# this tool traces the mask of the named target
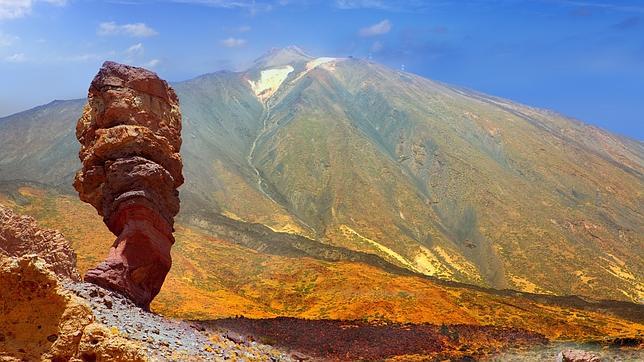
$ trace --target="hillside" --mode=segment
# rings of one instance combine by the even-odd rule
[[[422,323],[454,325],[510,327],[538,333],[552,340],[613,342],[616,338],[633,338],[644,332],[642,321],[642,306],[623,302],[588,302],[576,297],[553,297],[508,291],[487,290],[462,284],[452,283],[394,270],[386,271],[363,262],[346,260],[333,262],[305,256],[287,256],[270,250],[261,252],[213,237],[195,227],[179,224],[175,234],[177,241],[172,251],[173,266],[159,295],[152,305],[152,310],[163,315],[193,320],[205,320],[243,316],[250,318],[292,317],[306,319],[359,320],[381,323]],[[112,242],[111,234],[91,207],[72,196],[66,196],[34,186],[10,187],[5,183],[0,194],[0,203],[21,213],[33,215],[43,227],[59,229],[69,240],[78,257],[78,267],[81,274],[104,257],[95,250],[106,250]]]
[[[247,255],[310,258],[316,262],[359,261],[368,268],[429,276],[487,287],[513,289],[529,292],[642,302],[644,295],[643,235],[644,145],[554,113],[442,84],[359,59],[312,58],[294,47],[269,52],[244,73],[220,72],[173,84],[179,96],[184,117],[183,150],[186,183],[181,189],[181,223],[188,231],[201,230],[199,241],[214,236],[248,250]],[[59,101],[0,120],[0,180],[38,182],[61,193],[71,193],[71,179],[78,166],[73,131],[84,101]],[[213,259],[203,259],[176,245],[191,263],[192,273],[206,268]],[[78,251],[80,262],[100,259],[88,244],[86,252]],[[192,294],[205,293],[220,287],[197,284]],[[200,256],[212,251],[214,241],[200,249]]]
[[[449,313],[449,317],[429,316],[435,323],[397,323],[390,320],[365,317],[358,320],[277,318],[261,319],[235,318],[190,322],[168,318],[168,314],[185,313],[186,300],[172,302],[173,310],[163,310],[165,316],[142,310],[126,297],[93,284],[80,282],[75,266],[76,258],[68,241],[56,230],[42,229],[32,218],[20,215],[0,205],[0,343],[0,358],[4,361],[43,360],[100,361],[233,360],[257,361],[322,360],[381,360],[385,358],[404,360],[496,358],[502,352],[521,358],[530,355],[552,358],[564,347],[593,346],[577,343],[551,343],[540,333],[514,326],[508,318],[521,315],[531,328],[544,331],[556,339],[592,340],[599,346],[628,346],[637,348],[604,349],[591,354],[602,357],[639,358],[641,339],[632,337],[642,333],[642,325],[633,321],[633,306],[581,304],[577,306],[548,304],[554,300],[531,303],[511,295],[474,294],[463,288],[442,288],[426,281],[421,288],[428,289],[431,300],[429,311]],[[228,262],[241,261],[241,265],[226,264],[212,270],[202,270],[224,280],[229,272],[228,282],[237,283],[254,279],[252,265],[264,264],[245,250],[208,238],[192,238],[182,229],[182,244],[200,252],[205,249],[198,240],[208,241],[209,258],[230,252]],[[43,217],[38,201],[50,197],[34,188],[23,187],[19,190],[30,210]],[[460,303],[458,312],[482,312],[495,321],[490,325],[481,325],[474,319],[450,314],[456,306],[444,304],[450,299]],[[359,283],[378,289],[386,286],[377,284],[377,279],[390,284],[392,277],[366,269],[371,278]],[[49,222],[59,222],[78,201],[68,198],[62,201],[67,207],[59,209],[52,204],[55,218]],[[324,278],[330,273],[320,273],[331,266],[307,261],[294,265],[314,269],[312,273]],[[342,305],[335,305],[336,298],[323,301],[336,318],[342,318]],[[249,313],[248,309],[215,300],[228,313]],[[298,294],[316,295],[333,289],[323,283],[320,290],[300,290]],[[391,308],[393,300],[378,301],[378,296],[369,295],[369,304],[376,303]],[[253,289],[259,293],[271,293],[271,285],[260,283]],[[286,292],[291,283],[278,275],[270,279],[286,283],[281,289]],[[494,315],[480,309],[486,302],[497,310]],[[270,263],[282,268],[289,261],[271,258]],[[522,303],[524,313],[514,314],[515,303]],[[182,267],[175,272],[185,281],[188,275]],[[100,227],[102,223],[89,217],[90,227]],[[171,284],[172,295],[185,291]],[[299,269],[294,277],[311,277]],[[404,287],[412,281],[407,278],[396,285]],[[274,300],[288,302],[290,294]],[[364,266],[345,266],[359,272]],[[409,293],[402,293],[405,300],[413,296]],[[338,278],[337,272],[331,272],[331,278]],[[426,294],[419,294],[421,304]],[[408,299],[403,308],[410,307]],[[538,318],[524,318],[532,314]],[[355,289],[346,289],[351,295]]]

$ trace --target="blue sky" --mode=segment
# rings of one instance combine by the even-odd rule
[[[91,79],[103,61],[109,59],[152,68],[167,80],[176,81],[223,69],[240,70],[270,48],[296,45],[316,56],[353,56],[366,58],[433,79],[470,88],[530,105],[551,109],[630,137],[644,140],[644,1],[634,0],[425,0],[338,0],[334,1],[296,0],[255,1],[235,0],[117,0],[109,1],[73,0],[0,0],[0,117],[57,99],[79,98],[84,96]]]

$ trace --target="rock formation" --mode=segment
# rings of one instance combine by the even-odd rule
[[[76,268],[76,255],[63,235],[56,230],[39,228],[34,219],[28,216],[17,215],[10,209],[0,205],[0,255],[11,257],[21,257],[26,255],[35,254],[42,258],[45,262],[49,264],[52,271],[60,276],[79,281],[80,277]]]
[[[73,362],[100,361],[131,362],[156,361],[270,360],[291,361],[287,356],[275,348],[255,343],[236,343],[225,338],[225,331],[206,332],[201,328],[197,329],[192,323],[166,319],[159,315],[142,311],[127,297],[93,284],[80,282],[73,262],[74,256],[68,243],[58,231],[39,229],[31,217],[20,216],[0,204],[0,362],[35,361],[68,361]]]
[[[147,309],[151,301],[158,293],[171,266],[170,249],[174,242],[173,231],[173,219],[179,210],[178,187],[183,183],[182,162],[179,152],[181,144],[181,117],[177,96],[171,87],[154,73],[143,69],[106,61],[90,85],[87,104],[76,128],[76,135],[81,144],[79,155],[83,167],[76,175],[74,185],[82,200],[94,206],[108,227],[117,237],[106,260],[85,274],[85,280],[124,294],[140,306]]]
[[[591,352],[580,350],[570,349],[562,351],[558,354],[556,358],[556,362],[600,362],[601,358],[596,354]]]
[[[0,361],[32,361],[36,360],[53,361],[148,361],[139,342],[131,341],[109,332],[108,326],[98,323],[86,301],[78,297],[63,287],[60,279],[48,268],[52,267],[37,255],[31,255],[16,257],[8,257],[0,255]]]

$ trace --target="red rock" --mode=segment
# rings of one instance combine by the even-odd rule
[[[87,104],[76,128],[76,134],[81,146],[79,154],[83,167],[77,174],[74,183],[81,199],[95,207],[108,227],[117,237],[106,260],[85,274],[85,280],[116,291],[127,296],[140,306],[147,309],[151,301],[158,293],[171,266],[170,249],[174,242],[173,231],[173,220],[179,209],[178,187],[183,184],[182,161],[179,152],[181,145],[181,117],[177,96],[170,86],[154,73],[144,69],[106,61],[90,85]]]

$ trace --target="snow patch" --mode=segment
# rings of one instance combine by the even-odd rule
[[[260,71],[260,78],[256,81],[248,80],[249,83],[256,96],[263,102],[272,96],[279,88],[289,75],[294,69],[292,66],[288,65],[283,67],[269,69]]]
[[[336,60],[338,58],[326,57],[321,57],[310,61],[306,64],[306,68],[308,72],[309,71],[319,66],[320,65],[331,62]]]
[[[305,70],[298,75],[294,82],[299,80],[307,74],[312,70],[320,66],[324,66],[324,70],[325,69],[332,72],[335,71],[335,66],[338,61],[343,60],[340,58],[325,57],[321,57],[307,62]]]

